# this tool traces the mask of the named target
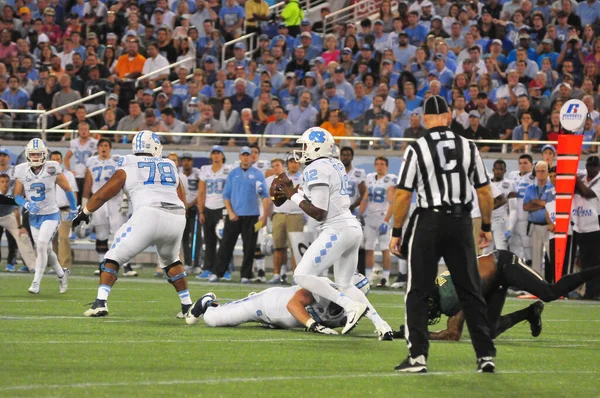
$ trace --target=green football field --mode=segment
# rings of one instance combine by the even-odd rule
[[[234,328],[208,328],[201,322],[192,328],[174,317],[179,309],[179,299],[167,281],[152,280],[150,269],[144,269],[138,279],[119,279],[109,298],[110,316],[98,320],[81,316],[96,294],[97,278],[89,276],[92,268],[83,268],[71,277],[68,293],[60,296],[55,276],[45,276],[39,296],[27,293],[32,275],[0,274],[0,397],[32,396],[170,396],[352,397],[356,396],[465,397],[539,397],[598,397],[600,391],[600,304],[581,301],[561,301],[545,306],[543,332],[539,338],[531,338],[527,323],[519,324],[497,339],[497,374],[477,374],[474,354],[467,336],[460,342],[432,342],[428,364],[429,373],[420,375],[397,374],[392,369],[408,354],[404,341],[381,342],[374,336],[372,324],[365,318],[349,336],[321,336],[300,331],[268,330],[252,324]],[[395,329],[404,321],[403,295],[395,291],[373,291],[369,297],[380,313]],[[214,284],[190,282],[190,290],[194,299],[209,291],[215,292],[221,301],[239,299],[266,286],[231,283]],[[508,299],[505,311],[520,309],[530,304],[527,300]]]

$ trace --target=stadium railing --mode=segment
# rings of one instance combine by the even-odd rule
[[[235,58],[226,59],[227,48],[233,46],[239,42],[243,42],[244,44],[248,44],[247,50],[245,53],[246,57],[252,56],[257,49],[255,45],[257,33],[253,32],[248,34],[243,35],[236,39],[231,40],[223,44],[221,59],[221,67],[224,67],[227,62]]]
[[[200,133],[178,132],[156,132],[157,135],[162,136],[197,137],[201,138],[199,144],[194,146],[200,150],[204,147],[208,148],[215,143],[210,140],[215,139],[221,140],[233,138],[249,138],[248,134],[216,133]],[[525,144],[525,152],[530,152],[532,146],[536,146],[548,144],[557,145],[557,141],[508,140],[502,140],[489,139],[485,140],[471,140],[479,146],[493,144],[502,145],[502,151],[494,153],[508,153],[508,146],[512,144]],[[54,128],[45,130],[38,128],[0,128],[0,133],[5,132],[17,132],[47,134],[59,134],[72,133],[73,130],[62,129]],[[268,139],[295,139],[301,137],[297,135],[286,135],[262,134],[252,136],[257,138],[260,146],[265,147]],[[338,143],[342,141],[351,142],[353,141],[360,142],[368,141],[371,146],[376,145],[376,141],[381,140],[377,137],[343,136],[345,137],[333,137]],[[89,132],[93,134],[128,135],[135,134],[139,131],[121,131],[92,130]],[[390,138],[389,141],[398,143],[416,141],[412,138]],[[584,141],[583,145],[600,146],[600,142],[592,141]],[[388,149],[398,154],[402,153],[397,149]],[[100,113],[105,111],[105,109],[96,111]],[[11,110],[0,110],[0,113],[6,111]],[[195,149],[192,147],[188,146],[189,149]],[[380,150],[386,150],[384,147]]]
[[[346,23],[353,22],[358,25],[362,19],[367,18],[374,20],[376,19],[379,12],[379,8],[383,0],[366,0],[364,1],[359,1],[349,6],[331,13],[325,16],[323,29],[325,34],[330,33],[334,33],[335,25],[339,23]],[[392,9],[396,8],[398,2],[394,0],[392,3]]]

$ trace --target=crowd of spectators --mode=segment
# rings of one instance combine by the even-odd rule
[[[48,126],[64,125],[73,130],[85,120],[92,130],[133,131],[146,128],[161,132],[192,132],[200,135],[163,135],[164,143],[243,145],[256,143],[260,135],[298,135],[315,124],[328,129],[335,137],[362,136],[374,139],[348,142],[353,146],[402,149],[407,145],[392,138],[417,138],[424,133],[421,116],[423,100],[434,93],[444,96],[452,107],[452,129],[470,139],[554,139],[561,130],[557,114],[563,103],[572,97],[585,101],[593,119],[581,132],[587,141],[597,141],[600,62],[599,1],[498,0],[461,2],[420,0],[412,3],[381,1],[376,17],[334,24],[325,33],[323,20],[332,10],[324,4],[318,22],[307,19],[296,0],[287,0],[280,17],[271,13],[265,0],[157,0],[153,1],[51,0],[2,0],[0,26],[0,108],[49,110],[104,90],[110,95],[97,97],[81,106],[52,113]],[[35,116],[1,114],[1,127],[24,126],[35,123]],[[225,42],[254,31],[253,41],[240,41],[224,50],[229,60],[221,65]],[[203,133],[240,134],[244,137],[216,139],[202,138]],[[293,146],[293,140],[273,137],[267,140],[271,146]],[[185,62],[138,81],[139,77],[179,61]],[[107,105],[107,112],[91,119],[85,115]],[[117,142],[129,142],[131,134],[110,135]],[[500,145],[481,144],[481,151],[499,151]],[[7,138],[28,139],[28,134],[2,134]],[[523,152],[526,145],[514,144],[508,150]],[[50,140],[66,139],[67,135],[52,134]]]

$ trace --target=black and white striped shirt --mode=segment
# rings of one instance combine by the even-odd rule
[[[423,137],[419,139],[406,149],[399,175],[399,181],[397,187],[411,192],[417,190],[417,206],[423,208],[429,208],[462,204],[467,206],[473,199],[472,186],[478,188],[489,184],[488,174],[475,144],[449,130],[445,127],[437,127],[432,129]]]

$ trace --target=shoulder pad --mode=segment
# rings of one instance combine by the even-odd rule
[[[529,178],[530,180],[534,180],[535,178],[535,176],[533,174],[529,174]]]

